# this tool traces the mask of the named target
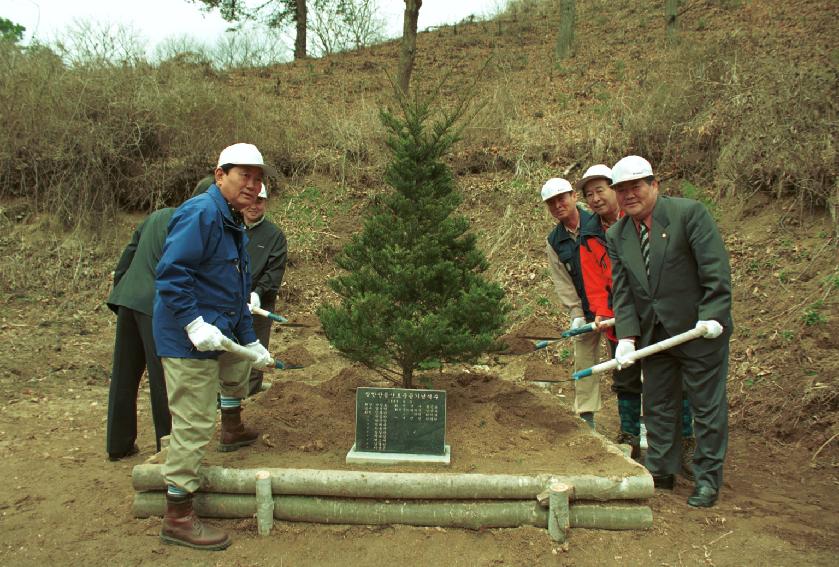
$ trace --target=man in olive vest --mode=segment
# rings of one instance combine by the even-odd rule
[[[559,300],[568,311],[571,329],[575,329],[595,320],[589,307],[583,282],[579,256],[581,226],[589,223],[592,215],[577,205],[577,194],[566,179],[552,178],[545,183],[541,190],[541,196],[549,212],[558,223],[547,238],[546,250],[550,272]],[[601,407],[599,380],[595,375],[575,381],[574,411],[594,429],[594,415]],[[575,371],[591,367],[597,362],[600,334],[588,333],[575,337],[574,342]]]

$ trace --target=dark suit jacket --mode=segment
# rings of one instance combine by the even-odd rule
[[[153,212],[135,231],[130,242],[123,252],[114,273],[114,287],[107,301],[108,305],[115,313],[121,305],[152,317],[155,292],[155,271],[167,234],[167,225],[175,210],[174,208],[165,208]]]
[[[728,256],[716,225],[704,205],[694,200],[659,195],[655,205],[650,234],[650,274],[648,279],[641,253],[639,236],[632,219],[626,215],[608,230],[607,235],[609,254],[612,264],[613,298],[617,338],[640,337],[639,348],[651,344],[654,325],[659,321],[670,336],[695,328],[697,320],[716,320],[724,326],[724,333],[715,340],[698,339],[685,344],[681,349],[690,356],[699,356],[721,348],[723,342],[728,340],[732,329],[731,308],[731,280]]]

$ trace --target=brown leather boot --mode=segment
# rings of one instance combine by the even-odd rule
[[[196,549],[209,550],[222,550],[228,547],[231,543],[229,536],[223,530],[204,525],[193,511],[192,494],[182,499],[173,499],[167,494],[165,511],[160,536],[162,543],[180,545]]]
[[[631,459],[638,460],[640,457],[640,437],[623,431],[620,431],[618,436],[615,441],[618,445],[623,444],[629,445],[631,450],[630,455]]]
[[[241,447],[253,444],[259,436],[258,432],[245,427],[241,420],[241,407],[236,408],[222,408],[221,413],[221,426],[220,441],[218,450],[222,452],[227,452],[234,451]]]
[[[696,442],[695,437],[688,437],[682,439],[681,468],[681,474],[687,479],[692,481],[695,480],[693,469],[693,459],[696,446]]]

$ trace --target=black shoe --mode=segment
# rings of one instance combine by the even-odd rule
[[[121,453],[109,453],[109,461],[114,462],[118,461],[125,458],[135,455],[139,452],[139,447],[135,443],[127,452]]]
[[[654,487],[658,489],[673,490],[674,486],[674,475],[662,475],[661,476],[653,475]]]
[[[688,505],[694,507],[713,507],[718,498],[718,492],[709,486],[702,485],[696,487],[692,495],[687,500]]]

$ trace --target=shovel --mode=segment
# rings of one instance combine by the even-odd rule
[[[249,304],[249,308],[253,314],[259,315],[270,319],[287,327],[309,327],[309,325],[302,323],[292,323],[286,318],[282,316],[268,311],[259,307],[254,307]]]
[[[668,349],[703,336],[707,331],[704,325],[697,328],[684,332],[636,351],[629,357],[633,362]],[[617,368],[617,362],[615,358],[588,368],[578,371],[571,375],[574,380],[609,371]]]
[[[252,362],[256,362],[256,355],[244,346],[238,344],[232,340],[226,337],[223,337],[222,344],[223,349],[236,355],[242,358],[251,360]],[[272,358],[270,364],[265,368],[273,368],[283,370],[299,369],[304,367],[299,365],[286,364],[280,360]]]
[[[570,329],[562,332],[560,339],[542,340],[535,342],[535,350],[543,349],[550,345],[563,339],[572,337],[594,331],[596,328],[595,322],[591,322],[575,329]],[[615,318],[605,320],[601,321],[601,324],[611,327],[615,325]]]

